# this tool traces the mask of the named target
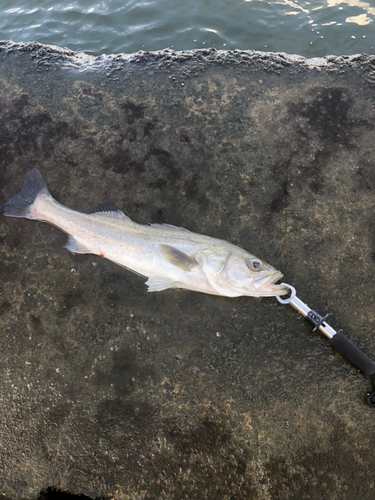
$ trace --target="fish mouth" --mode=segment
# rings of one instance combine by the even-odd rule
[[[266,276],[260,277],[255,279],[252,284],[256,289],[256,293],[253,295],[262,296],[269,296],[284,295],[288,293],[288,289],[283,285],[279,284],[280,285],[274,284],[284,276],[280,271],[276,271]]]

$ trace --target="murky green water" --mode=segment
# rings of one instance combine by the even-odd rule
[[[268,1],[250,0],[116,0],[95,1],[85,0],[56,3],[50,0],[7,0],[0,3],[0,39],[19,41],[36,41],[53,44],[97,55],[104,53],[132,52],[140,50],[155,50],[173,46],[177,50],[205,47],[250,49],[296,53],[309,57],[333,54],[374,53],[375,39],[374,21],[375,17],[375,0],[272,0]]]

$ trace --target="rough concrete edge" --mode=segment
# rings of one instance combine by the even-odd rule
[[[0,41],[0,56],[5,54],[14,53],[21,55],[27,53],[35,60],[38,67],[43,67],[57,65],[61,67],[70,68],[80,71],[108,70],[112,65],[122,63],[155,63],[160,67],[167,64],[186,62],[194,63],[206,63],[246,65],[259,70],[268,70],[279,73],[283,70],[298,70],[341,73],[354,69],[361,72],[365,77],[368,84],[375,85],[375,56],[365,54],[343,55],[339,56],[331,55],[307,59],[302,56],[294,54],[266,52],[236,49],[232,50],[218,50],[214,48],[175,51],[169,48],[157,51],[140,51],[130,54],[104,54],[100,56],[92,56],[87,54],[52,45],[47,45],[36,42],[26,42]]]

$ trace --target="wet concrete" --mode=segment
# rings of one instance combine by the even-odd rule
[[[372,383],[332,350],[319,334],[310,335],[299,314],[273,299],[222,298],[184,291],[148,294],[142,278],[96,256],[75,256],[62,248],[67,237],[56,228],[42,223],[1,217],[0,348],[0,493],[11,499],[33,499],[50,487],[77,494],[118,499],[372,499],[374,494],[375,443],[374,412],[363,400]],[[170,51],[95,58],[43,45],[3,43],[0,47],[0,178],[3,200],[18,192],[27,169],[39,167],[57,201],[85,212],[110,200],[137,222],[165,222],[224,239],[244,247],[284,272],[286,282],[296,286],[299,297],[322,314],[330,311],[332,327],[340,328],[368,354],[375,358],[374,320],[375,244],[374,202],[375,178],[375,58],[367,56],[335,57],[312,60],[278,54],[208,50],[178,53]]]

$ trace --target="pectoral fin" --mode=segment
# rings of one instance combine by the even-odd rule
[[[163,256],[165,260],[174,265],[178,267],[184,271],[190,271],[193,266],[197,265],[197,261],[183,252],[169,245],[161,244],[160,247]]]

